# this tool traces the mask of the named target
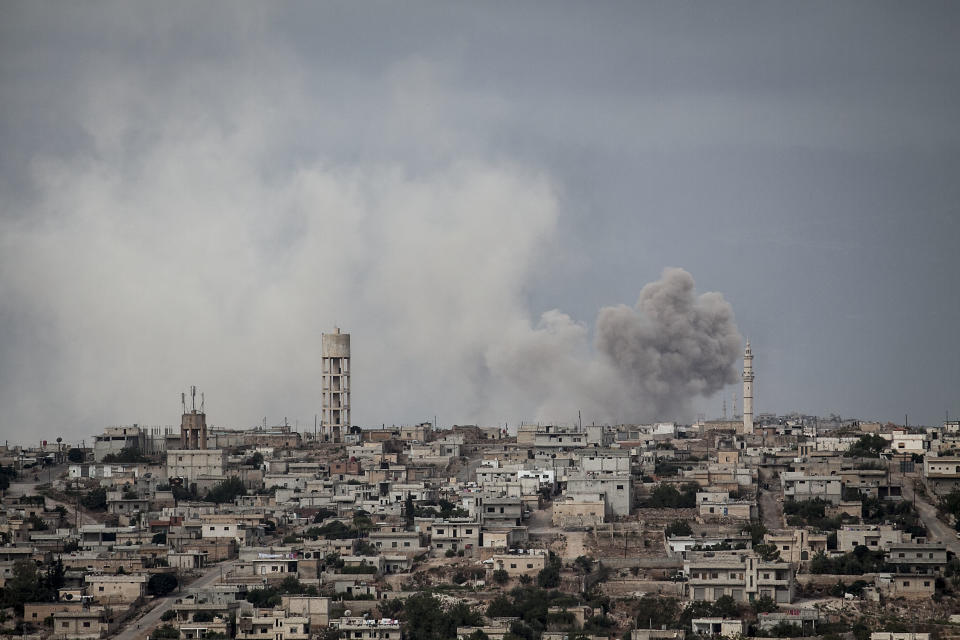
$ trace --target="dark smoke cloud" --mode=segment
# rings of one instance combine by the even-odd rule
[[[707,293],[697,296],[693,277],[683,269],[671,268],[664,271],[661,280],[644,286],[634,309],[623,305],[602,308],[597,317],[596,345],[599,352],[612,363],[635,399],[641,414],[664,417],[679,416],[687,413],[690,401],[696,396],[708,396],[737,381],[736,361],[743,341],[735,323],[732,307],[719,293]]]
[[[608,306],[598,311],[594,345],[590,345],[588,328],[555,309],[545,313],[535,327],[522,327],[492,347],[486,358],[495,378],[510,381],[509,388],[501,388],[494,395],[507,406],[521,406],[532,401],[537,403],[536,418],[542,421],[572,422],[580,410],[589,421],[620,423],[690,419],[692,401],[701,396],[709,396],[737,380],[737,363],[742,341],[730,304],[718,293],[696,294],[693,276],[681,268],[665,269],[661,279],[642,288],[636,307]]]

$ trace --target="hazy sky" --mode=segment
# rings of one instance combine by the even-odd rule
[[[571,421],[580,407],[586,420],[692,419],[698,411],[714,417],[738,388],[729,368],[689,388],[682,404],[611,390],[594,342],[598,317],[635,305],[644,286],[679,266],[697,282],[679,303],[693,309],[711,304],[725,323],[728,302],[736,320],[719,341],[687,343],[699,358],[706,347],[727,359],[737,330],[754,344],[758,411],[805,412],[932,423],[960,413],[960,258],[960,5],[954,2],[661,2],[585,3],[277,2],[4,2],[0,30],[0,431],[8,438],[86,437],[109,424],[176,424],[180,392],[195,383],[204,392],[213,424],[310,423],[320,408],[320,334],[338,324],[353,335],[355,423],[468,422]]]

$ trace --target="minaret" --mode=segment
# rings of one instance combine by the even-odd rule
[[[753,434],[753,386],[754,376],[752,364],[753,357],[750,342],[747,340],[744,356],[744,367],[742,375],[743,379],[743,433],[748,434]]]

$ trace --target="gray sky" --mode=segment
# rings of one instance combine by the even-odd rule
[[[960,10],[954,2],[494,3],[115,3],[5,2],[0,29],[0,424],[4,437],[85,436],[110,423],[178,423],[180,391],[195,383],[205,392],[211,422],[240,428],[262,420],[310,423],[319,411],[320,333],[337,323],[353,334],[355,423],[378,423],[569,420],[583,407],[585,420],[691,419],[699,411],[713,417],[738,386],[722,371],[678,404],[611,388],[593,344],[599,309],[637,303],[642,288],[673,266],[690,272],[698,293],[720,292],[755,349],[757,408],[932,423],[960,412],[959,263],[954,246],[960,237]]]

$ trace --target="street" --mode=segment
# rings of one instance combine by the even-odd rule
[[[918,514],[929,532],[929,538],[945,544],[948,550],[960,556],[960,541],[956,536],[956,531],[937,517],[936,508],[923,496],[916,494],[913,487],[913,481],[911,477],[903,476],[903,487],[904,499],[914,501]]]
[[[113,637],[117,640],[142,640],[148,637],[153,628],[157,626],[163,613],[170,609],[178,597],[182,597],[182,593],[174,592],[168,596],[152,601],[145,606],[153,608],[141,616],[132,618]],[[236,560],[208,567],[200,577],[188,585],[189,588],[206,587],[218,581],[222,570],[224,576],[235,567]]]

